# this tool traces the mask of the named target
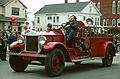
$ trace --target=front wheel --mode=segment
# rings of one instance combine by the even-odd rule
[[[54,49],[53,51],[49,52],[46,58],[45,59],[45,68],[49,75],[52,76],[57,76],[61,74],[64,69],[64,65],[65,63],[64,62],[65,60],[63,52],[61,49]]]
[[[28,64],[28,62],[24,60],[21,59],[21,57],[15,56],[10,56],[9,59],[9,63],[12,69],[17,72],[22,72],[27,68]]]
[[[113,61],[113,55],[112,55],[114,52],[113,48],[109,46],[108,46],[106,50],[106,53],[104,58],[102,58],[102,62],[105,67],[111,66]]]

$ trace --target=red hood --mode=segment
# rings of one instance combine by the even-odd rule
[[[41,31],[40,34],[44,36],[46,36],[47,40],[47,42],[63,42],[63,37],[61,32],[59,31],[61,30],[54,31],[56,30],[53,30],[49,31]]]
[[[40,34],[42,35],[46,35],[44,36],[49,35],[53,35],[51,36],[57,35],[61,35],[61,34],[55,31],[51,30],[52,31],[41,31]]]

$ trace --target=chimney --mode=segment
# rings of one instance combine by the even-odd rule
[[[65,3],[68,3],[68,0],[65,0]]]
[[[79,0],[76,0],[77,3],[79,3]]]

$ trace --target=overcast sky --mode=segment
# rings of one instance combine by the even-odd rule
[[[41,9],[42,7],[48,4],[57,4],[64,3],[64,0],[21,0],[26,6],[27,8],[28,14],[29,12],[28,17],[31,18],[29,19],[33,21],[34,19],[34,13]],[[76,2],[76,0],[68,0],[69,3]],[[89,0],[79,0],[80,2],[87,1],[91,1]]]

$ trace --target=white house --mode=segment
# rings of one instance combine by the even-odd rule
[[[59,25],[66,22],[71,15],[75,15],[77,18],[77,20],[81,20],[81,21],[85,22],[86,26],[87,25],[86,23],[86,19],[91,18],[93,20],[93,24],[91,25],[98,26],[100,25],[100,18],[101,14],[94,4],[94,3],[90,1],[88,2],[84,2],[70,3],[58,4],[46,5],[38,11],[35,14],[35,29],[41,29],[39,28],[46,29],[46,27],[48,23],[52,23],[54,25]]]

